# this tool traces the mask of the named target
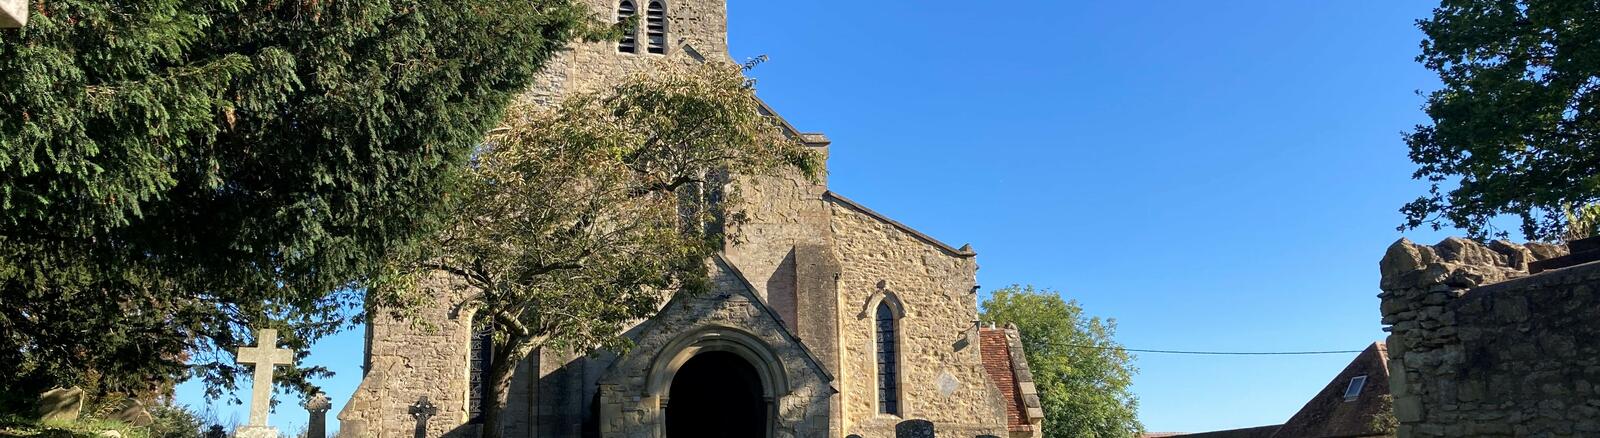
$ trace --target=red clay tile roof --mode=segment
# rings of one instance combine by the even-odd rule
[[[1016,377],[1011,357],[1010,347],[1005,329],[995,328],[980,328],[980,346],[984,368],[991,379],[1001,391],[1006,402],[1007,421],[1008,429],[1015,431],[1030,431],[1031,427],[1024,415],[1026,409]]]

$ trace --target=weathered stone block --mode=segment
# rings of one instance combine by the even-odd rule
[[[85,395],[83,390],[76,387],[70,388],[56,388],[42,394],[39,399],[37,409],[40,420],[74,421],[79,418],[84,402]]]
[[[0,0],[0,28],[16,28],[25,26],[28,19],[29,5],[27,0]]]

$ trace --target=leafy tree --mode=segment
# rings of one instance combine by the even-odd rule
[[[1579,240],[1592,237],[1600,236],[1600,204],[1591,204],[1568,212],[1567,217],[1568,222],[1567,231],[1564,237],[1567,241]]]
[[[360,288],[381,277],[389,259],[409,252],[416,240],[436,229],[447,190],[458,179],[470,152],[542,65],[566,41],[588,30],[584,9],[566,0],[128,0],[33,1],[29,26],[0,32],[0,159],[0,335],[0,386],[20,393],[100,375],[107,390],[140,391],[142,386],[168,384],[192,370],[208,380],[213,396],[234,383],[230,349],[241,343],[246,326],[285,329],[286,345],[303,350],[314,339],[337,330],[365,299]],[[285,370],[285,385],[303,390],[320,368]]]
[[[1086,316],[1076,301],[1064,301],[1056,291],[1013,285],[993,292],[992,296],[982,304],[982,319],[1003,324],[1015,324],[1038,390],[1045,415],[1044,435],[1051,438],[1082,437],[1138,437],[1144,430],[1136,418],[1137,400],[1129,391],[1132,375],[1138,372],[1132,363],[1133,358],[1113,339],[1116,321]]]
[[[721,246],[725,206],[738,203],[737,190],[728,190],[726,175],[754,175],[795,169],[813,176],[820,158],[783,133],[775,120],[762,114],[737,65],[713,63],[632,76],[612,89],[573,96],[555,108],[517,107],[478,155],[450,225],[427,246],[434,249],[415,265],[431,275],[444,274],[466,282],[476,291],[469,301],[495,334],[489,377],[491,391],[484,404],[485,437],[500,436],[500,416],[515,366],[539,348],[566,351],[628,348],[621,331],[630,323],[657,311],[666,292],[695,293],[707,289],[707,258]]]
[[[1430,19],[1418,21],[1426,36],[1418,60],[1441,77],[1444,87],[1429,94],[1425,109],[1434,123],[1418,127],[1406,137],[1412,159],[1420,166],[1414,177],[1432,182],[1430,192],[1405,206],[1406,228],[1456,226],[1480,238],[1507,234],[1494,228],[1490,219],[1503,214],[1520,217],[1522,233],[1529,239],[1558,240],[1566,229],[1568,210],[1600,201],[1600,43],[1600,4],[1582,0],[1444,0]],[[1444,192],[1450,179],[1459,184]]]

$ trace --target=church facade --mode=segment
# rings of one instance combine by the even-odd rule
[[[729,229],[728,246],[707,265],[715,284],[711,293],[672,296],[654,317],[639,322],[626,333],[636,346],[624,353],[540,351],[518,367],[503,417],[506,437],[755,437],[878,438],[895,436],[896,427],[931,425],[941,437],[1040,437],[1042,414],[1016,331],[983,326],[978,320],[975,253],[968,247],[954,248],[829,190],[825,176],[816,180],[790,176],[738,177],[746,219]],[[369,312],[364,379],[340,415],[342,437],[476,437],[480,432],[478,405],[482,396],[483,342],[472,332],[472,313],[460,305],[469,290],[441,275],[426,283],[434,302],[419,315],[427,324],[391,319],[380,311]],[[654,69],[665,63],[727,59],[725,0],[585,0],[592,9],[622,19],[637,15],[638,30],[621,42],[579,43],[550,63],[526,99],[550,104],[569,93],[610,85],[629,73]],[[821,134],[803,133],[784,124],[791,134],[826,157],[831,142]],[[413,415],[425,399],[430,415]]]

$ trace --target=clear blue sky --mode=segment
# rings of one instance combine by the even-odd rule
[[[1426,188],[1415,180],[1399,133],[1424,120],[1416,91],[1435,88],[1437,79],[1413,61],[1421,35],[1412,24],[1437,4],[1426,1],[1011,1],[994,4],[940,0],[815,0],[788,2],[732,0],[730,42],[736,60],[767,53],[772,60],[755,70],[762,97],[801,130],[825,132],[832,140],[831,188],[951,244],[971,243],[979,254],[979,279],[986,292],[1016,282],[1057,289],[1092,313],[1119,321],[1118,339],[1129,348],[1245,351],[1356,350],[1380,339],[1377,262],[1386,246],[1403,235],[1432,243],[1447,233],[1397,231],[1399,206]],[[1142,420],[1151,431],[1201,431],[1282,423],[1355,355],[1300,357],[1207,357],[1142,354],[1134,386]],[[354,331],[316,345],[310,363],[329,365],[339,376],[323,381],[339,410],[358,382],[362,334]],[[293,432],[305,422],[303,409],[279,409],[273,423]],[[180,401],[202,406],[198,384],[180,386]],[[244,418],[238,407],[217,406],[217,419]]]

